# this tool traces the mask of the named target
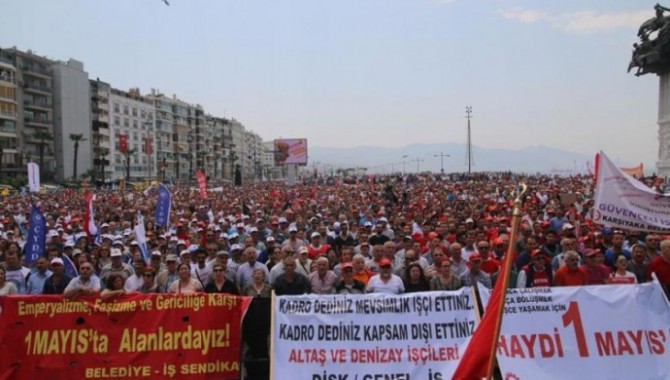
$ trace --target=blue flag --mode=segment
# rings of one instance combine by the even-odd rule
[[[169,222],[171,206],[171,194],[168,188],[163,184],[159,184],[158,193],[158,199],[156,207],[155,220],[155,224],[159,226],[167,227],[169,226]]]
[[[73,278],[78,276],[78,272],[74,263],[67,254],[63,254],[61,258],[62,258],[64,265],[63,264],[64,273],[69,276]]]
[[[44,217],[38,208],[33,204],[29,222],[28,238],[25,247],[25,265],[29,266],[45,254],[46,236],[46,222]]]

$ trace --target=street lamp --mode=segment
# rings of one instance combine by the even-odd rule
[[[450,155],[449,154],[445,154],[441,152],[440,154],[435,154],[434,157],[440,157],[441,161],[441,174],[444,174],[444,160],[443,162],[444,157],[450,157]]]
[[[407,174],[406,173],[405,164],[406,166],[406,159],[410,156],[408,155],[403,155],[402,157],[403,159],[403,163],[402,161],[403,167],[403,175]]]

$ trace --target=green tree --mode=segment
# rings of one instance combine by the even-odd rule
[[[76,181],[77,175],[77,166],[78,156],[79,142],[83,142],[88,140],[84,138],[83,134],[70,134],[69,136],[70,140],[74,142],[74,148],[73,169],[73,179],[75,179]]]

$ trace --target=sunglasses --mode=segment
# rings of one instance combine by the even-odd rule
[[[217,272],[223,272],[223,269],[215,269],[212,271]]]

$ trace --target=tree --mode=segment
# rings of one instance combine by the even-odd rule
[[[214,179],[218,178],[217,177],[218,169],[219,158],[220,160],[221,156],[218,152],[215,152],[214,155]],[[223,170],[222,171],[223,173]]]
[[[230,151],[229,155],[228,160],[230,164],[231,170],[231,175],[233,175],[237,176],[237,174],[235,170],[235,163],[239,158],[235,152],[234,151]]]
[[[103,182],[105,181],[105,173],[106,159],[110,152],[111,151],[107,148],[99,147],[98,146],[97,151],[99,163],[99,175]]]
[[[77,179],[77,166],[78,156],[79,142],[83,142],[88,140],[84,138],[83,134],[70,134],[69,136],[70,140],[74,142],[74,148],[73,169],[73,179]]]
[[[125,155],[126,161],[126,183],[129,181],[130,177],[130,157],[136,153],[136,150],[134,149],[127,149],[123,154]]]
[[[36,131],[33,136],[37,140],[39,140],[38,147],[39,160],[39,164],[40,172],[45,172],[44,163],[44,150],[46,146],[46,141],[53,141],[53,135],[45,131]]]

